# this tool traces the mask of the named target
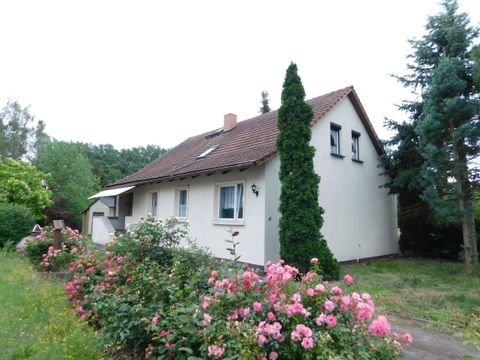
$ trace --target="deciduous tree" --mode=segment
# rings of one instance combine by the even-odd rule
[[[0,158],[0,202],[5,202],[23,206],[31,210],[32,214],[36,217],[37,221],[43,219],[43,210],[47,207],[52,205],[51,197],[51,193],[46,186],[50,176],[41,172],[31,165],[22,161],[17,161],[7,158]]]
[[[35,165],[42,171],[51,175],[51,179],[49,185],[53,193],[54,206],[48,209],[47,213],[50,219],[57,218],[63,218],[70,225],[79,228],[80,224],[81,213],[89,204],[88,196],[89,197],[100,189],[98,179],[93,175],[91,166],[88,160],[79,152],[76,144],[55,140],[51,140],[43,143],[39,148],[35,162]]]
[[[29,111],[29,107],[23,107],[16,101],[12,101],[7,103],[0,113],[0,156],[8,157],[17,160],[33,157],[41,141],[45,140],[47,136],[45,132],[45,124],[41,121],[36,122],[34,118]]]

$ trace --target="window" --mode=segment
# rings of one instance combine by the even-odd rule
[[[359,143],[360,133],[353,131],[352,132],[352,159],[355,160],[360,160],[359,147]]]
[[[237,183],[235,184],[222,185],[218,186],[218,219],[238,220],[242,220],[244,216],[244,183]]]
[[[217,145],[219,144],[215,145],[209,148],[200,154],[197,158],[198,159],[206,157],[208,155],[216,149],[219,145]]]
[[[340,134],[341,126],[331,123],[330,128],[330,152],[331,154],[340,155]]]
[[[157,211],[158,193],[156,192],[152,193],[151,194],[151,210],[150,212],[153,217],[156,217],[157,215]]]
[[[186,219],[188,216],[188,189],[186,188],[180,188],[175,190],[175,216],[179,218],[180,219]]]
[[[132,216],[133,210],[133,193],[129,193],[124,196],[125,205],[125,216]]]

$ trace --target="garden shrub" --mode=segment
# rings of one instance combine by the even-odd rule
[[[35,220],[34,216],[30,210],[24,206],[11,203],[0,202],[0,248],[3,247],[5,243],[11,241],[16,243],[31,232],[35,224]]]
[[[82,236],[79,232],[68,227],[64,228],[61,232],[61,249],[55,250],[53,246],[53,230],[49,227],[45,227],[40,234],[35,237],[36,238],[27,242],[26,251],[27,256],[34,265],[38,266],[38,269],[44,271],[56,271],[68,268],[69,264],[73,261],[78,258],[79,254],[83,251],[85,244]]]
[[[345,276],[346,287],[335,286],[323,281],[317,273],[319,265],[318,259],[312,259],[311,271],[302,276],[297,269],[286,264],[268,264],[268,272],[264,278],[249,269],[242,269],[231,262],[217,262],[204,251],[193,246],[187,248],[179,246],[185,233],[174,225],[160,222],[148,218],[104,252],[94,251],[81,255],[77,261],[71,264],[72,279],[66,286],[69,300],[79,316],[101,331],[105,350],[114,356],[121,354],[130,358],[165,359],[169,358],[182,359],[217,358],[259,359],[294,358],[311,359],[322,358],[395,359],[403,346],[411,342],[411,335],[393,333],[385,316],[374,317],[374,303],[368,294],[351,291],[353,278]]]
[[[150,319],[158,313],[164,313],[175,307],[182,307],[189,303],[198,302],[198,294],[207,291],[210,268],[218,263],[208,253],[191,243],[188,249],[179,246],[181,241],[185,239],[186,231],[172,220],[163,222],[148,218],[120,237],[104,252],[94,251],[80,256],[78,261],[69,266],[73,277],[67,285],[68,298],[79,316],[89,321],[91,325],[102,329],[104,347],[108,353],[114,354],[120,351],[134,357],[143,356],[146,348],[154,335],[149,329]]]

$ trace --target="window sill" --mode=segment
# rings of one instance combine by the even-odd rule
[[[189,219],[187,218],[182,218],[176,217],[177,222],[180,223],[189,223]]]
[[[232,225],[239,226],[244,226],[244,220],[235,220],[221,219],[217,219],[213,221],[213,224],[217,225],[221,225],[232,226]]]
[[[356,159],[352,159],[352,161],[357,163],[362,164],[364,163],[364,161]]]
[[[338,158],[343,159],[345,156],[338,154],[334,153],[330,153],[331,156]]]

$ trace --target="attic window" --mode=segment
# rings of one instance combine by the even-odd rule
[[[209,148],[202,153],[196,158],[198,159],[203,158],[205,157],[215,150],[219,145],[217,145],[219,144],[215,145]]]
[[[212,138],[219,135],[223,133],[223,128],[218,128],[220,129],[215,130],[211,133],[205,136],[206,139]]]

